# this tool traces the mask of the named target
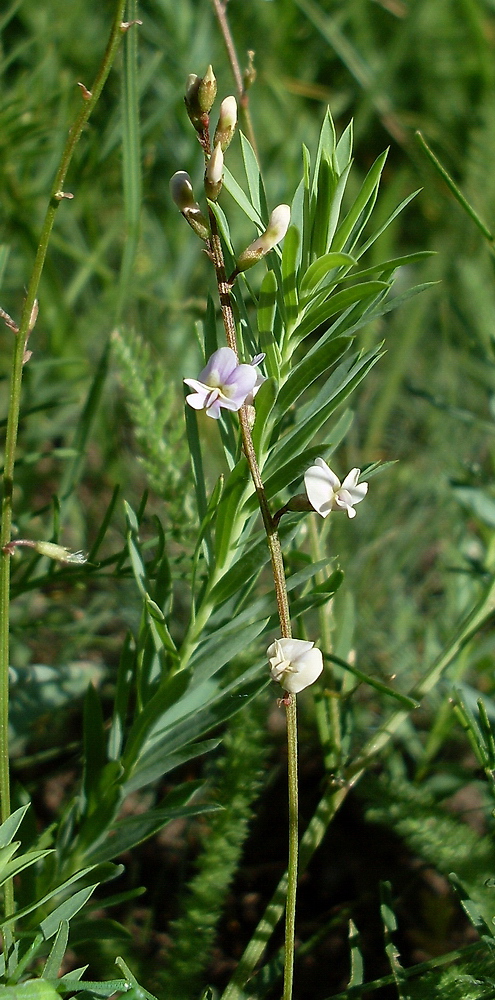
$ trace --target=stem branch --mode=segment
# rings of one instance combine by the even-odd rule
[[[32,316],[50,237],[58,205],[67,195],[63,190],[66,177],[75,147],[100,95],[112,65],[122,33],[125,0],[118,0],[109,40],[91,92],[82,86],[83,99],[81,109],[70,131],[52,187],[31,276],[23,306],[20,324],[15,338],[10,385],[4,463],[0,535],[0,811],[2,823],[10,816],[10,791],[8,729],[9,707],[9,627],[10,605],[10,554],[6,547],[11,540],[12,526],[14,469],[19,419],[24,353],[32,322]],[[5,886],[5,917],[11,916],[14,911],[13,883],[9,880]]]

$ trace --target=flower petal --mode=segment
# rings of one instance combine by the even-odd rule
[[[315,464],[308,469],[304,476],[305,486],[308,498],[314,509],[324,517],[326,517],[332,508],[335,492],[340,488],[340,482],[322,459],[316,459]]]
[[[347,487],[347,490],[350,495],[352,499],[352,504],[357,504],[363,500],[368,491],[368,483],[365,482],[357,484],[355,487]]]
[[[343,481],[342,486],[347,489],[351,489],[355,487],[358,481],[360,473],[360,469],[353,468],[347,475]]]
[[[223,347],[214,352],[209,359],[206,366],[199,374],[199,380],[206,383],[211,386],[215,386],[220,387],[228,378],[238,366],[236,356],[233,350],[227,347]]]

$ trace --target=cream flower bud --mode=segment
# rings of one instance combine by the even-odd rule
[[[282,638],[274,641],[267,649],[271,675],[274,680],[281,684],[284,690],[295,695],[316,681],[323,669],[323,659],[321,651],[315,647],[313,642],[295,639]]]
[[[199,204],[195,201],[191,179],[187,172],[183,171],[177,171],[170,180],[170,191],[173,200],[190,226],[197,234],[201,238],[206,241],[209,239],[210,232],[206,218],[202,214]]]
[[[290,206],[282,204],[277,207],[272,211],[267,229],[251,244],[246,249],[239,257],[237,263],[236,273],[241,272],[251,267],[283,239],[286,234],[290,221]]]
[[[223,172],[224,158],[220,143],[218,143],[215,147],[211,155],[206,168],[205,177],[205,189],[207,197],[214,201],[218,198],[223,182]]]
[[[234,96],[228,96],[221,103],[218,123],[215,131],[214,140],[215,147],[219,142],[224,153],[234,136],[237,120],[237,103]]]

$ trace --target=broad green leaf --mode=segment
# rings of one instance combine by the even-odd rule
[[[359,223],[360,217],[367,207],[369,202],[376,198],[376,194],[385,162],[388,154],[388,149],[377,158],[367,174],[360,191],[344,220],[336,231],[331,247],[333,251],[343,250],[354,229]]]
[[[169,713],[155,719],[152,727],[147,727],[146,740],[141,742],[140,755],[151,750],[160,744],[164,753],[171,753],[191,743],[233,715],[261,690],[265,682],[265,675],[261,673],[261,664],[256,664],[235,680],[220,690],[218,682],[212,680],[193,687],[185,697],[183,705],[172,706]]]
[[[344,267],[348,268],[354,266],[356,262],[355,258],[348,254],[335,252],[325,254],[313,262],[304,275],[300,284],[299,292],[301,299],[307,298],[327,276],[333,269]]]
[[[18,849],[20,845],[21,841],[15,841],[1,848],[0,849],[0,878],[2,873],[2,872]]]

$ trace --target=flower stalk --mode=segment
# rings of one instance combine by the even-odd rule
[[[108,43],[95,80],[91,90],[84,90],[81,108],[70,130],[51,191],[32,272],[25,299],[18,331],[15,338],[10,382],[4,464],[0,535],[0,813],[2,823],[10,816],[10,788],[8,730],[9,706],[9,665],[10,569],[13,502],[14,469],[19,419],[23,365],[26,359],[26,342],[30,331],[39,285],[58,206],[63,199],[71,199],[72,195],[64,190],[65,181],[75,148],[85,126],[99,98],[109,73],[123,33],[127,28],[124,21],[125,0],[118,0]],[[5,883],[4,900],[5,918],[14,913],[13,886],[11,880]]]

